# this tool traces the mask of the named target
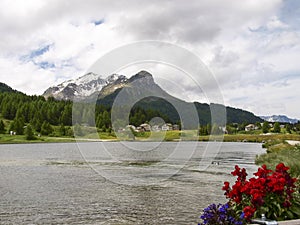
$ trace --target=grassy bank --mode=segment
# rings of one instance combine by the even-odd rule
[[[233,134],[227,135],[221,136],[223,135],[214,136],[212,135],[198,136],[196,130],[187,131],[171,130],[173,131],[147,132],[135,133],[134,139],[137,141],[144,141],[148,140],[149,141],[161,140],[166,141],[192,140],[197,141],[195,140],[202,141],[212,141],[237,142],[252,142],[263,143],[273,141],[278,141],[291,140],[300,141],[300,135],[296,134],[274,134],[276,133],[268,134],[261,134],[257,133],[249,134]],[[123,140],[133,140],[133,135],[129,136],[129,135],[125,133],[117,135]]]
[[[271,143],[282,142],[286,140],[291,140],[300,141],[300,135],[296,134],[271,134],[267,135],[257,134],[235,134],[220,136],[198,136],[196,131],[182,131],[175,130],[171,131],[151,132],[146,132],[136,133],[133,139],[133,135],[129,135],[125,133],[120,133],[116,136],[114,133],[104,132],[92,133],[94,132],[85,132],[90,133],[76,138],[78,140],[87,141],[90,139],[99,139],[105,141],[113,141],[124,140],[133,141],[131,140],[140,141],[198,141],[213,141],[236,142],[248,142],[267,143]],[[18,135],[0,134],[0,143],[29,143],[68,142],[72,142],[76,141],[74,137],[68,136],[48,136],[36,137],[36,140],[26,140],[25,135]]]
[[[300,135],[296,134],[270,134],[266,135],[258,134],[238,134],[234,135],[225,135],[224,137],[224,141],[234,142],[236,141],[253,142],[257,142],[261,143],[263,142],[278,141],[291,140],[300,141]]]
[[[266,153],[256,157],[256,164],[261,165],[265,164],[270,168],[274,170],[277,164],[282,162],[286,165],[290,167],[290,173],[295,177],[299,177],[300,175],[300,145],[291,145],[286,142],[286,141],[279,140],[273,141],[275,140],[264,143],[264,147],[266,148]]]
[[[27,143],[49,143],[68,142],[74,142],[75,140],[74,138],[70,137],[47,137],[49,136],[41,137],[36,137],[36,139],[34,140],[26,140],[26,139],[25,135],[15,135],[1,134],[0,137],[0,144],[8,144]]]

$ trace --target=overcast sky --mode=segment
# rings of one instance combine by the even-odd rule
[[[57,85],[63,81],[83,75],[96,60],[116,47],[144,40],[154,40],[168,42],[185,48],[197,55],[213,73],[221,90],[226,105],[246,109],[258,115],[283,114],[300,119],[299,101],[300,91],[300,0],[211,0],[207,1],[191,0],[187,1],[181,0],[115,0],[74,0],[70,1],[56,0],[0,0],[0,81],[28,94],[41,94],[50,86]],[[181,77],[180,72],[166,66],[148,64],[144,67],[152,72],[158,83],[167,80],[177,85],[170,85],[170,93],[190,101],[204,101],[200,92],[189,82]],[[124,71],[134,73],[135,66]]]

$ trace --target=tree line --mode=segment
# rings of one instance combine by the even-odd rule
[[[0,94],[0,111],[3,119],[10,120],[8,131],[13,131],[17,134],[24,134],[26,126],[29,125],[33,129],[38,132],[42,134],[47,135],[53,132],[53,126],[72,126],[72,101],[58,101],[51,97],[46,99],[42,96],[29,96],[22,93],[11,93],[5,92]],[[0,124],[0,127],[2,134],[5,130],[3,120]]]
[[[29,134],[34,131],[42,135],[46,135],[53,134],[54,130],[54,125],[58,130],[60,136],[68,135],[72,135],[70,128],[74,123],[85,124],[88,126],[96,126],[101,131],[107,131],[111,132],[112,128],[111,119],[111,107],[99,104],[93,107],[86,107],[86,103],[78,104],[75,108],[72,101],[58,100],[52,97],[45,98],[45,97],[35,95],[31,96],[18,92],[4,92],[0,94],[0,109],[1,117],[5,120],[9,120],[9,127],[5,127],[3,120],[0,120],[0,133],[8,132],[12,131],[21,135],[29,130]],[[148,109],[143,109],[140,107],[135,107],[130,110],[129,119],[129,123],[133,125],[138,126],[143,123],[148,122],[155,117],[162,117],[166,122],[170,122],[169,118],[156,110]],[[73,116],[81,119],[77,121],[73,121]]]
[[[0,122],[0,133],[13,131],[17,134],[31,133],[36,132],[42,135],[49,135],[55,132],[62,136],[72,136],[72,131],[71,127],[77,123],[89,126],[96,126],[99,131],[112,132],[111,115],[111,107],[108,105],[98,104],[92,107],[85,107],[86,103],[83,103],[74,109],[72,101],[58,100],[52,97],[46,98],[35,95],[31,96],[18,92],[0,92],[0,111],[2,119]],[[166,115],[157,109],[143,108],[138,104],[129,110],[129,116],[122,121],[113,121],[118,123],[114,128],[119,127],[123,127],[129,124],[137,126],[150,121],[156,117],[160,117],[167,123],[175,122]],[[224,132],[221,128],[215,124],[203,123],[199,128],[199,135],[208,135],[212,133]],[[229,134],[244,130],[246,123],[235,124],[233,123],[226,126],[226,130]],[[286,124],[286,131],[300,133],[300,123],[294,125]],[[265,122],[261,127],[259,121],[255,124],[265,133],[270,131],[269,123]],[[280,123],[275,123],[271,131],[280,133]],[[79,115],[80,121],[74,120],[74,115]],[[176,124],[181,125],[178,120]],[[121,115],[124,111],[120,110]],[[9,121],[4,123],[3,120]]]

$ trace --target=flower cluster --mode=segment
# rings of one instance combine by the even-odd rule
[[[264,165],[258,169],[257,173],[254,173],[255,177],[251,177],[248,181],[246,169],[235,166],[235,170],[231,174],[237,177],[236,181],[231,187],[229,182],[224,182],[223,190],[225,191],[225,196],[230,200],[224,205],[217,205],[213,204],[206,208],[202,216],[200,217],[204,222],[198,225],[213,225],[217,224],[232,225],[242,225],[246,224],[254,217],[259,217],[263,214],[265,214],[267,218],[277,220],[292,219],[296,217],[300,217],[299,206],[300,208],[299,195],[299,191],[296,186],[297,178],[292,178],[288,172],[289,168],[282,163],[281,163],[276,166],[275,171],[269,169]],[[297,200],[295,197],[297,193]]]
[[[268,218],[277,219],[285,216],[284,214],[288,211],[292,204],[293,196],[296,186],[295,187],[296,178],[292,178],[288,172],[289,168],[282,163],[281,163],[276,166],[276,171],[269,170],[264,164],[254,175],[257,176],[247,180],[247,175],[246,170],[235,166],[235,170],[231,174],[238,177],[235,183],[231,188],[229,182],[224,182],[223,191],[224,189],[226,197],[230,199],[230,204],[238,211],[242,211],[244,214],[246,219],[250,220],[253,216],[264,212]]]
[[[200,217],[203,221],[204,222],[197,225],[209,225],[213,224],[232,225],[243,225],[244,223],[244,219],[242,214],[240,218],[236,218],[235,213],[229,206],[228,202],[227,204],[222,205],[222,204],[215,205],[217,204],[212,204],[205,208],[204,211],[203,215]]]

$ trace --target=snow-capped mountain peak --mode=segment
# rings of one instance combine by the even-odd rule
[[[75,82],[78,85],[88,83],[98,79],[102,79],[101,76],[96,74],[92,72],[90,72],[76,79]]]
[[[90,72],[76,79],[69,80],[62,83],[56,86],[51,87],[46,90],[43,95],[46,97],[52,96],[56,98],[57,99],[69,99],[73,100],[74,98],[78,99],[82,99],[87,97],[97,92],[101,91],[103,87],[115,82],[116,81],[120,79],[122,80],[126,79],[126,77],[122,75],[114,74],[111,75],[104,79],[103,79],[101,75],[96,74],[92,72]]]
[[[298,122],[298,119],[292,119],[284,115],[274,115],[270,116],[259,116],[264,120],[270,122],[276,122],[285,123],[289,123],[294,124]]]

